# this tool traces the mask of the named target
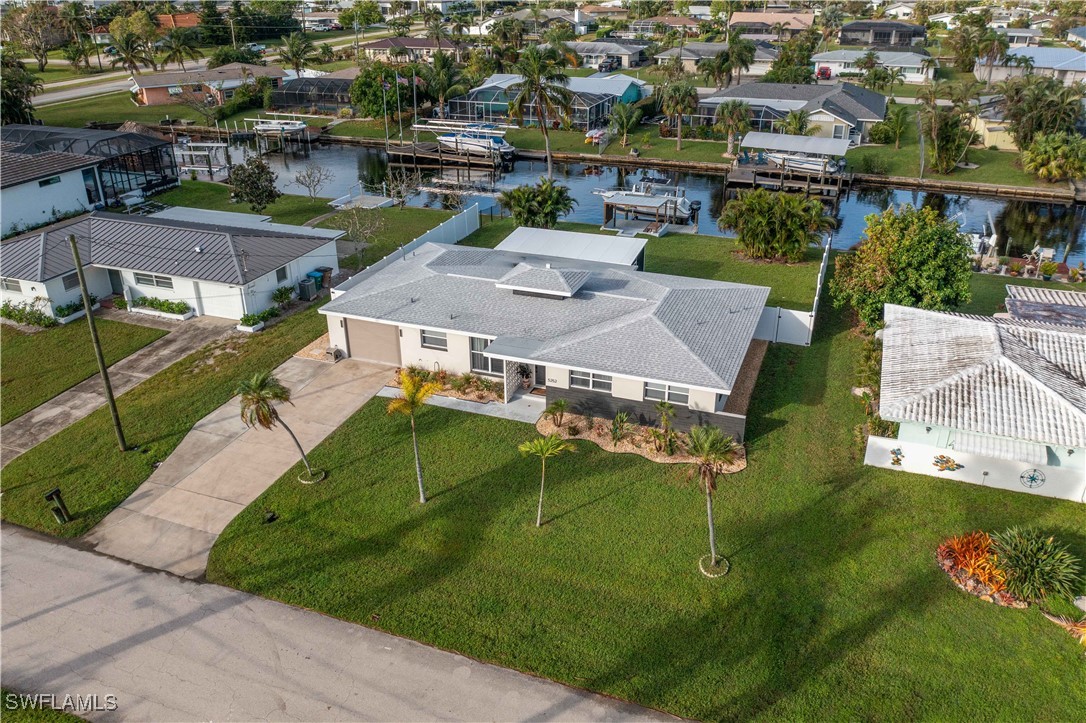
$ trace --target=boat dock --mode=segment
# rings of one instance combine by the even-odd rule
[[[775,191],[797,192],[835,202],[848,191],[852,183],[852,174],[835,172],[813,171],[768,165],[744,164],[736,163],[727,175],[726,187],[760,187]]]
[[[417,167],[465,166],[469,169],[474,168],[483,168],[492,169],[500,167],[504,160],[497,154],[489,155],[473,154],[464,152],[458,153],[443,147],[437,142],[419,142],[400,145],[390,143],[386,149],[390,162]]]

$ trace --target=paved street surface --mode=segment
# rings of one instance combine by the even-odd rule
[[[83,713],[90,720],[188,721],[215,720],[337,721],[342,720],[568,720],[665,719],[660,713],[482,663],[373,630],[214,585],[196,583],[55,543],[20,529],[4,525],[2,532],[2,675],[5,687],[20,692],[116,696],[119,706],[114,713]]]

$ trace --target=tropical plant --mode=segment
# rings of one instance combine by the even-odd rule
[[[91,20],[87,12],[86,6],[81,2],[67,2],[60,6],[58,14],[58,20],[60,24],[68,34],[71,40],[71,44],[80,48],[85,67],[89,67],[88,39],[87,34],[91,27]],[[97,51],[97,45],[93,48]]]
[[[724,472],[727,466],[734,462],[738,454],[739,448],[732,438],[725,436],[719,428],[709,425],[692,427],[687,436],[687,451],[695,460],[689,475],[697,478],[706,496],[711,567],[718,567],[721,560],[717,553],[713,509],[713,494],[717,488],[717,480]]]
[[[610,428],[610,435],[613,446],[613,449],[617,450],[617,444],[623,440],[629,434],[631,427],[628,411],[619,411],[614,416]]]
[[[1022,154],[1022,163],[1025,170],[1046,181],[1054,182],[1086,176],[1086,138],[1073,133],[1042,133],[1034,137],[1033,142]]]
[[[775,129],[784,134],[792,135],[805,136],[810,135],[815,132],[810,123],[810,112],[800,109],[789,111],[785,117],[780,123],[775,125]]]
[[[1039,75],[1029,75],[1022,77],[1013,77],[996,84],[995,91],[1000,97],[999,109],[1018,148],[1024,150],[1031,145],[1035,136],[1041,133],[1073,133],[1082,121],[1086,110],[1081,102],[1086,93],[1086,85],[1080,82],[1065,86],[1060,79]]]
[[[317,61],[318,51],[313,41],[308,38],[303,32],[293,32],[288,36],[282,36],[279,51],[279,58],[280,62],[291,67],[299,78],[303,67],[311,65]]]
[[[930,85],[919,93],[921,126],[926,142],[928,161],[937,173],[947,174],[953,171],[964,156],[975,135],[970,126],[970,119],[973,111],[970,100],[977,86],[971,81],[953,84],[941,82]],[[952,96],[953,106],[947,107],[938,105],[938,98],[944,94]]]
[[[252,156],[243,164],[234,165],[231,169],[228,181],[232,189],[232,195],[238,200],[248,204],[251,210],[256,213],[260,212],[282,195],[275,185],[277,174],[258,156]]]
[[[544,416],[552,420],[556,427],[561,428],[563,425],[564,417],[568,410],[569,404],[567,400],[560,398],[550,403],[546,408],[544,412]]]
[[[32,101],[33,96],[43,90],[43,84],[40,77],[27,70],[23,62],[8,53],[2,53],[0,57],[0,124],[23,123],[31,123],[34,119],[34,107]]]
[[[435,381],[428,381],[419,375],[413,374],[408,369],[401,369],[400,374],[400,395],[388,401],[387,410],[388,414],[398,413],[409,417],[410,421],[420,503],[426,503],[423,473],[419,452],[417,431],[415,417],[422,408],[428,398],[442,389],[442,385]]]
[[[822,232],[834,227],[836,221],[825,213],[820,201],[793,194],[775,193],[760,188],[741,193],[726,204],[718,220],[719,229],[736,231],[738,242],[748,256],[754,258],[794,262],[802,260],[809,245],[819,243]]]
[[[272,300],[280,306],[280,307],[285,308],[291,303],[295,290],[293,286],[283,286],[275,289],[272,294]]]
[[[742,72],[747,71],[754,62],[757,48],[752,40],[742,37],[740,33],[736,32],[730,36],[728,50],[731,68],[736,74],[737,83],[742,83]]]
[[[992,75],[995,65],[1006,59],[1009,46],[1009,37],[1004,33],[1000,33],[992,28],[982,35],[977,44],[978,56],[983,59],[986,66],[986,80],[985,87],[990,88],[992,84]]]
[[[611,108],[609,123],[609,127],[612,133],[621,136],[620,145],[624,147],[628,145],[628,134],[637,128],[642,116],[642,111],[634,106],[624,102],[618,102]]]
[[[895,149],[900,149],[900,142],[902,137],[908,129],[910,121],[906,106],[895,104],[887,110],[884,121],[880,123],[886,130],[888,134],[893,140],[895,145]]]
[[[1006,574],[1005,587],[1013,595],[1027,601],[1040,601],[1052,597],[1071,598],[1081,585],[1079,560],[1072,555],[1066,546],[1056,541],[1053,536],[1044,534],[1033,528],[1013,527],[1005,531],[992,535],[992,547],[998,565]]]
[[[124,69],[136,74],[140,74],[140,66],[152,66],[152,58],[143,41],[133,33],[128,33],[113,37],[114,55],[110,62],[112,67],[120,66]]]
[[[707,81],[714,83],[718,90],[726,85],[730,86],[734,70],[730,52],[726,49],[709,58],[704,58],[698,62],[697,67]]]
[[[568,88],[569,78],[562,71],[562,58],[554,47],[543,48],[533,45],[524,50],[515,66],[522,79],[510,87],[515,96],[510,103],[510,114],[517,122],[523,122],[526,113],[534,109],[535,119],[543,133],[547,166],[547,179],[553,178],[553,161],[550,147],[549,124],[561,120],[569,115],[574,96]]]
[[[450,55],[440,50],[434,53],[429,64],[423,66],[420,71],[420,76],[428,93],[437,100],[439,116],[445,118],[446,98],[463,94],[466,90],[466,86],[459,71]]]
[[[186,59],[194,61],[203,57],[203,53],[197,46],[197,42],[194,32],[185,28],[178,28],[168,32],[161,41],[161,49],[163,53],[163,62],[168,63],[178,63],[184,73],[185,69],[184,63]]]
[[[940,546],[938,551],[939,555],[946,558],[957,569],[974,578],[993,592],[1003,591],[1006,574],[996,563],[992,553],[992,541],[990,536],[982,531],[975,531],[964,535],[951,537]]]
[[[510,190],[501,192],[499,196],[499,203],[511,213],[517,225],[541,228],[552,228],[557,224],[558,218],[569,213],[577,202],[571,196],[569,187],[560,185],[549,179],[542,179],[534,186],[520,186]]]
[[[664,89],[661,105],[661,111],[666,115],[671,116],[675,119],[676,129],[676,151],[682,151],[682,134],[683,116],[692,113],[696,110],[698,102],[698,95],[695,87],[690,81],[680,81],[671,84]]]
[[[540,527],[542,523],[542,516],[546,469],[547,460],[566,452],[572,452],[576,449],[573,444],[564,440],[556,434],[552,434],[545,437],[538,437],[520,444],[518,448],[521,454],[525,456],[535,456],[540,458],[542,468],[539,501],[538,501],[536,526]]]
[[[240,396],[240,417],[247,427],[259,427],[269,430],[273,429],[277,424],[282,426],[292,438],[300,454],[309,479],[313,479],[314,473],[302,446],[291,428],[283,421],[274,405],[278,403],[291,403],[291,391],[269,372],[258,372],[249,379],[241,383],[235,393]]]

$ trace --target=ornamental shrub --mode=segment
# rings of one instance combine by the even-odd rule
[[[1005,587],[1012,594],[1024,600],[1039,601],[1051,596],[1071,598],[1081,585],[1079,560],[1072,555],[1066,546],[1056,541],[1053,536],[1044,534],[1034,528],[1013,527],[1005,531],[992,535],[992,547],[998,567],[1006,573]]]
[[[54,308],[54,316],[59,319],[67,317],[79,311],[84,310],[84,305],[81,296],[79,299],[68,304],[60,305]],[[90,297],[92,308],[98,299],[95,295],[91,294]]]
[[[186,303],[182,301],[174,301],[166,300],[155,297],[142,296],[133,300],[132,305],[136,307],[144,307],[165,313],[182,315],[191,311],[191,307]]]
[[[37,297],[32,301],[27,301],[15,304],[10,301],[4,301],[0,308],[0,316],[22,324],[46,328],[59,325],[57,320],[43,311],[43,307],[49,302],[43,297]]]

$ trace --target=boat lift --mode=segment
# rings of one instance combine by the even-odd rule
[[[188,142],[174,144],[175,153],[178,159],[179,169],[182,173],[190,173],[194,170],[198,173],[207,173],[209,180],[214,180],[216,172],[221,174],[227,171],[226,151],[228,144],[221,142]]]

